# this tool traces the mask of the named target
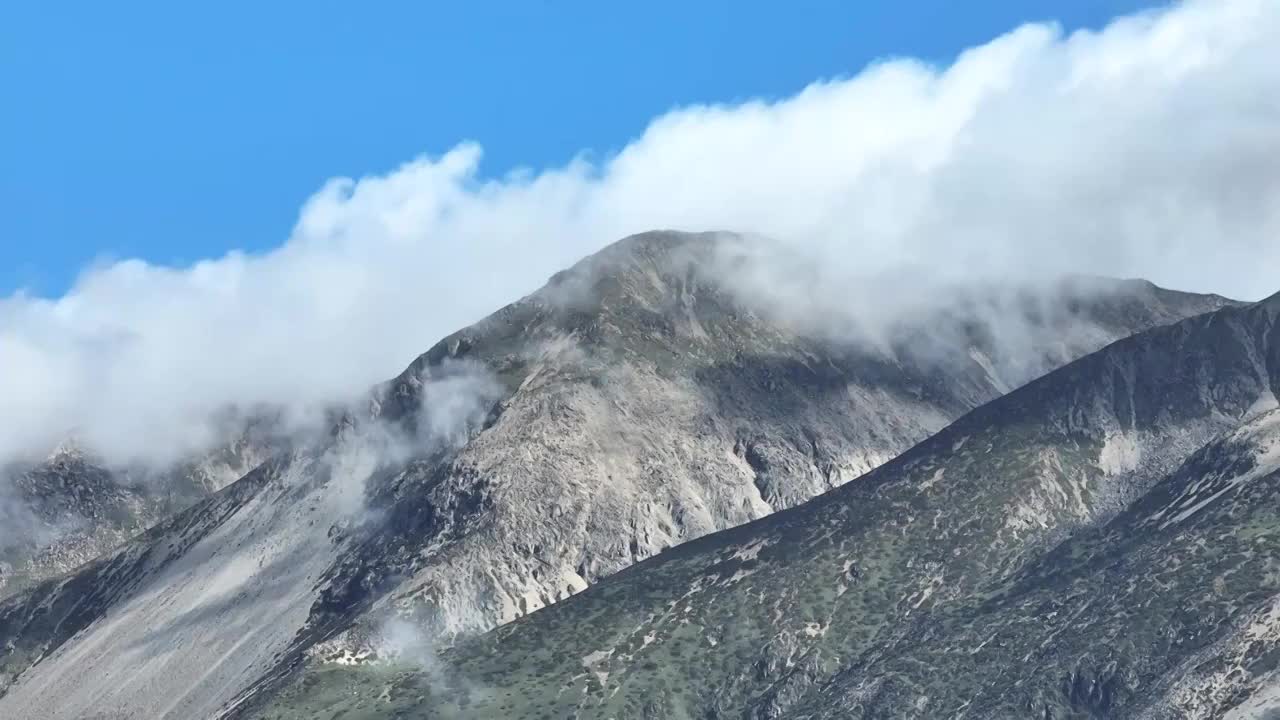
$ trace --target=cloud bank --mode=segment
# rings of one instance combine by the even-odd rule
[[[945,68],[905,59],[880,62],[849,78],[819,82],[784,100],[680,108],[653,120],[643,135],[599,163],[580,157],[562,166],[485,179],[476,175],[481,146],[466,142],[438,156],[423,156],[382,176],[331,180],[304,205],[293,233],[273,252],[254,255],[235,253],[179,268],[128,260],[88,270],[65,296],[50,300],[17,294],[0,301],[0,459],[46,451],[71,431],[115,462],[172,457],[209,442],[206,417],[229,404],[309,404],[339,399],[393,375],[437,339],[533,289],[571,262],[627,234],[655,228],[740,230],[769,235],[830,267],[865,275],[921,268],[953,277],[1004,278],[1064,272],[1146,277],[1169,286],[1257,299],[1280,288],[1280,18],[1275,0],[1202,0],[1115,21],[1102,31],[1065,35],[1051,25],[1028,25],[966,52]]]

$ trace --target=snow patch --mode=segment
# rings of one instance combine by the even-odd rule
[[[1227,441],[1233,444],[1241,444],[1251,448],[1253,455],[1253,464],[1250,470],[1240,475],[1228,477],[1216,472],[1201,477],[1187,487],[1180,496],[1154,518],[1162,519],[1161,528],[1184,521],[1237,487],[1280,470],[1280,410],[1274,410],[1260,416],[1230,435]]]
[[[921,490],[929,490],[944,477],[945,472],[945,468],[938,468],[930,477],[921,484]]]
[[[1131,472],[1139,467],[1142,457],[1142,449],[1134,436],[1127,433],[1114,433],[1107,436],[1099,454],[1098,467],[1108,475],[1116,475]]]
[[[807,637],[812,638],[819,637],[825,634],[826,630],[825,626],[820,623],[814,622],[808,622],[800,632]]]
[[[1245,412],[1243,419],[1247,422],[1280,408],[1280,401],[1270,389],[1266,389],[1250,407]]]
[[[761,550],[772,544],[772,540],[767,538],[763,538],[754,541],[749,544],[738,549],[729,558],[745,561],[755,560],[758,556]]]
[[[583,657],[581,661],[583,666],[596,677],[602,688],[606,687],[610,673],[606,668],[613,653],[613,649],[609,650],[601,650],[595,651]]]

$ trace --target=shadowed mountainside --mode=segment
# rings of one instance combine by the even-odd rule
[[[488,630],[573,595],[628,566],[693,538],[768,516],[840,485],[871,493],[881,473],[848,483],[1044,368],[1054,367],[1133,332],[1227,305],[1222,298],[1170,292],[1136,281],[1071,280],[1033,292],[967,296],[946,312],[913,320],[876,346],[790,324],[735,292],[723,275],[742,268],[742,238],[724,234],[652,233],[625,239],[552,279],[546,288],[443,340],[323,437],[300,442],[209,499],[68,577],[44,583],[0,605],[0,641],[5,649],[0,712],[70,718],[96,713],[157,717],[202,717],[249,706],[308,657],[351,663],[380,655],[405,625],[426,648],[442,646],[458,633]],[[1118,490],[1071,517],[1080,525],[1104,516],[1147,485],[1164,464],[1129,468],[1130,448],[1186,440],[1181,429],[1081,448],[1079,462],[1129,480],[1107,483]],[[1051,535],[1014,526],[1000,540],[1026,554]],[[1013,363],[1001,343],[1012,326],[1026,342]],[[1023,508],[1030,529],[1053,503],[1047,499]],[[985,311],[971,315],[953,310],[976,304]],[[1059,532],[1071,526],[1049,516]]]
[[[1122,340],[975,410],[867,476],[798,507],[682,546],[610,577],[572,599],[453,648],[428,667],[404,660],[365,668],[313,663],[281,696],[251,715],[262,718],[388,718],[427,712],[433,717],[825,718],[950,717],[1048,718],[1257,716],[1277,702],[1277,660],[1280,536],[1275,497],[1280,488],[1276,393],[1280,390],[1280,296],[1251,306],[1221,310]]]

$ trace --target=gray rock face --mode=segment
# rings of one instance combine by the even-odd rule
[[[252,715],[263,718],[484,717],[796,718],[979,717],[1265,717],[1275,703],[1278,578],[1280,457],[1276,395],[1280,388],[1280,297],[1248,307],[1225,309],[1122,340],[979,408],[876,470],[801,506],[686,544],[610,577],[570,599],[456,647],[432,663],[358,667],[314,663],[281,695]]]
[[[41,581],[68,572],[114,549],[143,530],[188,507],[246,474],[270,455],[276,441],[266,429],[253,422],[220,446],[161,471],[139,468],[110,467],[72,442],[66,442],[41,463],[0,469],[0,599]]]
[[[1221,299],[1166,292],[1142,282],[1057,290],[1072,310],[1054,318],[1028,317],[1026,324],[1050,326],[1049,340],[1018,367],[1000,372],[987,357],[999,355],[986,326],[964,324],[970,313],[905,327],[889,354],[805,333],[769,317],[724,289],[724,246],[737,238],[653,234],[627,239],[555,278],[547,288],[475,327],[447,339],[419,364],[453,359],[482,363],[515,388],[498,406],[496,421],[451,458],[448,482],[459,495],[479,494],[493,506],[484,525],[469,530],[466,540],[405,561],[411,577],[380,603],[413,611],[417,622],[445,635],[487,629],[562,599],[599,579],[673,545],[795,505],[875,468],[970,409],[1031,378],[1016,373],[1045,370],[1141,329],[1222,306]],[[413,399],[415,367],[396,390]],[[926,340],[944,345],[922,354]]]
[[[347,663],[376,653],[428,658],[458,633],[486,630],[567,598],[638,561],[700,536],[768,516],[839,486],[875,497],[878,473],[849,482],[1034,374],[1132,333],[1228,304],[1221,298],[1173,293],[1137,282],[1066,283],[1037,298],[1005,297],[992,307],[1044,342],[1021,353],[1016,363],[1002,356],[1001,334],[964,314],[945,313],[901,327],[876,348],[784,321],[724,282],[726,236],[656,233],[629,238],[556,277],[546,288],[438,344],[325,437],[300,443],[217,494],[68,577],[44,583],[0,605],[0,642],[4,650],[0,714],[52,717],[204,717],[247,709],[306,658]],[[1045,478],[1070,465],[1070,478],[1045,481],[1038,494],[1000,496],[1018,520],[991,539],[1006,552],[987,559],[1013,567],[1057,531],[1111,514],[1170,463],[1142,452],[1191,437],[1178,422],[1137,424],[1116,410],[1090,418],[1083,400],[1054,415],[1064,434],[1079,420],[1094,444],[1078,449],[1093,470],[1046,443]],[[622,616],[595,609],[607,640],[570,663],[577,674],[609,673]],[[679,578],[687,591],[745,578],[765,545],[727,549],[746,574]],[[657,607],[634,604],[672,587],[665,579],[651,587],[616,585],[635,595],[623,622],[642,626]],[[802,591],[821,599],[837,590],[821,572],[777,596],[778,608]],[[759,672],[770,677],[790,661],[771,654]],[[1090,491],[1093,476],[1113,478],[1105,494]],[[1206,436],[1223,424],[1209,418],[1195,427]],[[790,642],[822,635],[808,624]],[[732,598],[733,603],[764,604],[753,595]],[[939,589],[916,588],[925,602]],[[735,684],[722,689],[755,698]]]

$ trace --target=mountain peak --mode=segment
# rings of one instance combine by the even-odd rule
[[[1280,291],[1258,302],[1258,305],[1273,311],[1280,311]]]
[[[624,238],[552,279],[547,287],[440,341],[371,398],[371,433],[337,432],[279,454],[205,500],[65,580],[43,582],[0,607],[0,716],[50,716],[112,715],[206,717],[256,700],[306,658],[371,658],[392,620],[411,617],[428,645],[494,627],[569,599],[600,580],[685,541],[763,518],[858,479],[1026,378],[1131,334],[1218,305],[1199,295],[1134,298],[1103,295],[1088,303],[1054,292],[1042,302],[1024,303],[1004,292],[985,304],[975,287],[974,311],[927,317],[913,338],[932,345],[898,355],[859,345],[831,321],[861,297],[868,314],[887,315],[887,300],[843,281],[810,288],[812,257],[788,260],[789,246],[737,234],[658,231]],[[1003,492],[1016,480],[1039,481],[1041,466],[1011,473],[1016,450],[997,446],[996,429],[1045,426],[1045,438],[1080,419],[1071,406],[1045,425],[1033,409],[1010,414],[987,432],[973,413],[964,438],[954,433],[930,445],[940,461],[958,450],[975,464],[943,473],[916,463],[902,481],[937,483],[940,507],[1030,507],[1023,522],[995,539],[1010,542],[1047,513]],[[894,573],[914,611],[937,586],[926,563],[898,562],[893,547],[865,538],[880,557],[819,570],[865,599],[877,573]],[[917,498],[895,489],[904,504],[882,507],[866,526],[893,534],[916,514],[916,539],[938,527],[915,510]],[[764,579],[745,563],[773,563],[749,547],[729,567],[672,584],[691,589],[719,579],[749,587]],[[1060,382],[1051,398],[1129,396],[1107,376],[1106,393]],[[115,674],[114,648],[167,659]],[[1047,498],[1082,496],[1090,478],[1072,474],[1067,494],[1034,484]],[[1123,437],[1109,445],[1104,464],[1121,467],[1132,456]],[[1013,337],[973,329],[977,322],[1007,329],[1012,318],[1030,331]],[[1072,449],[1102,453],[1104,440],[1070,438]],[[954,516],[945,530],[956,543],[972,527]],[[576,676],[597,648],[583,648],[569,660]],[[128,494],[118,502],[84,504],[107,514],[134,501]],[[920,295],[913,276],[904,274],[897,293]],[[986,447],[1008,461],[986,472]],[[1177,380],[1159,365],[1138,377]],[[857,628],[861,621],[845,615],[831,628]],[[777,282],[788,282],[800,298],[777,292]],[[735,609],[760,605],[733,599]],[[798,638],[822,635],[808,626]],[[828,597],[825,587],[803,597]],[[747,697],[729,687],[722,697]]]
[[[55,446],[48,454],[44,462],[48,464],[85,460],[91,456],[78,434],[73,433],[68,435]]]
[[[600,295],[618,291],[665,290],[671,281],[688,277],[697,270],[702,276],[720,252],[732,243],[741,242],[742,236],[727,232],[687,232],[668,230],[655,230],[629,236],[611,244],[551,277],[546,286],[535,295],[557,302],[574,305],[599,299]]]
[[[703,250],[742,240],[743,236],[729,231],[709,231],[697,232],[666,229],[657,229],[630,235],[616,241],[577,263],[574,267],[605,262],[614,262],[630,260],[654,260],[689,250]]]

